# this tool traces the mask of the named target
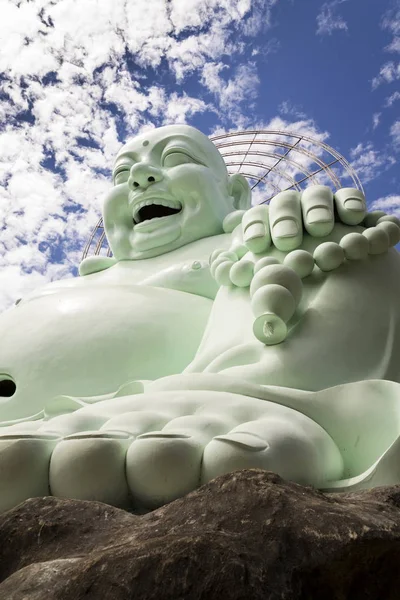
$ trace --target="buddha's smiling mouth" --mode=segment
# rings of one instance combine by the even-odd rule
[[[134,226],[145,222],[170,216],[180,213],[182,210],[182,204],[174,200],[148,199],[140,202],[135,206],[133,213],[133,222]]]

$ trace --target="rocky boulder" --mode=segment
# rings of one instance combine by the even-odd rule
[[[58,499],[51,497],[31,499],[0,516],[0,600],[12,600],[298,600],[329,599],[342,600],[387,600],[400,598],[400,485],[353,493],[329,495],[283,480],[275,474],[258,470],[247,470],[220,477],[185,497],[141,517],[100,503]]]

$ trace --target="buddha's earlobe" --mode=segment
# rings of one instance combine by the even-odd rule
[[[249,184],[247,180],[243,175],[237,173],[229,176],[229,192],[233,199],[233,203],[235,208],[239,210],[245,210],[251,207],[251,190]]]

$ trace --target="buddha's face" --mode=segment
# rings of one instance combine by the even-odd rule
[[[103,209],[104,226],[110,246],[117,260],[150,258],[165,253],[202,238],[222,233],[222,222],[225,216],[236,208],[247,208],[250,201],[250,193],[246,180],[240,176],[229,177],[223,159],[211,141],[199,131],[189,126],[175,125],[155,129],[139,136],[125,145],[116,158],[113,173],[114,186],[106,196]]]

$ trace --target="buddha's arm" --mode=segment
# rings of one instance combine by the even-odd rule
[[[98,256],[93,256],[85,258],[80,264],[79,267],[79,275],[84,276],[102,271],[107,269],[111,267],[117,263],[116,259],[110,257]]]

